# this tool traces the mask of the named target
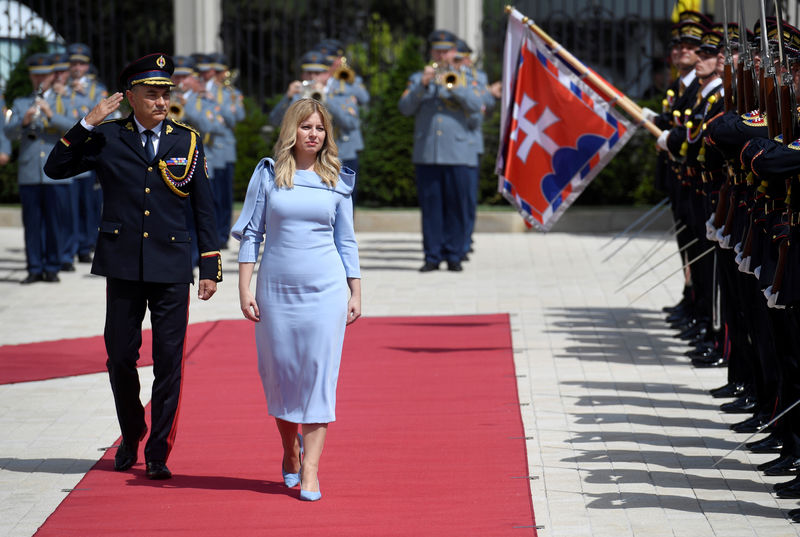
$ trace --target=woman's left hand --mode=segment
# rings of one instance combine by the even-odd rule
[[[348,325],[356,321],[361,315],[361,303],[360,296],[351,296],[348,302],[347,322],[345,323]]]

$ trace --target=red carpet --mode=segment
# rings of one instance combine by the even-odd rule
[[[205,326],[206,334],[187,358],[178,438],[169,462],[174,478],[160,483],[144,478],[143,454],[132,472],[113,472],[113,449],[104,456],[42,526],[36,536],[217,536],[312,535],[339,536],[465,536],[534,535],[534,520],[528,480],[512,478],[528,474],[507,315],[485,316],[393,318],[365,318],[348,328],[338,389],[337,422],[330,427],[320,472],[322,500],[314,504],[298,501],[298,489],[285,489],[280,476],[280,441],[272,419],[268,417],[256,366],[252,323],[242,320],[195,325],[195,331]]]

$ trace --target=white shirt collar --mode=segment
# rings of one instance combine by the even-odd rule
[[[722,84],[722,80],[720,78],[716,78],[716,79],[710,82],[702,88],[701,94],[703,98],[707,97],[713,90]]]
[[[694,69],[693,68],[688,74],[681,78],[681,82],[683,83],[684,87],[688,87],[694,80],[696,77],[696,73]]]
[[[160,137],[163,121],[157,124],[153,129],[150,129],[154,134],[157,138]],[[137,127],[139,134],[143,134],[145,130],[148,130],[138,121],[134,114],[134,121]]]

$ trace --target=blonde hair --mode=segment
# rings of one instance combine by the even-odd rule
[[[323,183],[332,188],[337,185],[341,164],[338,158],[338,148],[334,140],[331,116],[323,104],[314,99],[304,98],[293,103],[287,110],[282,120],[279,138],[274,147],[275,161],[275,184],[279,187],[293,188],[293,180],[296,170],[296,163],[293,152],[296,142],[297,129],[300,124],[315,113],[319,114],[325,130],[325,138],[321,149],[317,152],[314,170],[321,178]]]

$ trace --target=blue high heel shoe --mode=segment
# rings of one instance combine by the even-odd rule
[[[285,484],[288,488],[292,488],[300,483],[300,472],[294,473],[287,473],[283,468],[283,464],[281,461],[281,470],[283,478]],[[303,439],[302,434],[298,433],[298,437],[300,445],[300,455],[301,461],[304,452],[303,443]]]
[[[304,501],[316,501],[320,500],[322,496],[321,494],[321,490],[315,492],[303,490],[301,485],[300,495],[300,499]],[[319,487],[319,481],[317,481],[318,489]]]

